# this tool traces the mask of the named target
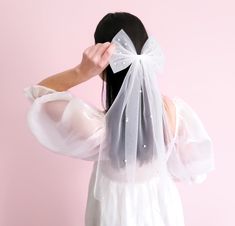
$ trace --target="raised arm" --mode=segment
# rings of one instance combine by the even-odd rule
[[[100,74],[108,65],[108,61],[115,47],[113,43],[107,42],[103,43],[98,43],[89,47],[83,52],[82,59],[81,63],[76,66],[72,68],[56,74],[48,77],[39,82],[38,85],[40,85],[53,89],[57,91],[65,91],[91,78],[96,75]]]
[[[99,43],[86,49],[83,54],[82,62],[77,66],[73,68],[51,76],[43,80],[37,84],[24,89],[25,94],[30,100],[32,104],[27,116],[28,125],[34,135],[40,143],[48,149],[54,152],[65,155],[93,161],[97,159],[99,148],[99,144],[104,132],[104,125],[103,121],[104,115],[102,111],[80,99],[74,96],[67,90],[72,87],[91,78],[92,77],[102,72],[108,64],[108,60],[112,52],[114,46],[109,43],[100,44]]]
[[[65,91],[85,81],[86,81],[86,77],[81,73],[79,69],[80,65],[79,65],[75,67],[56,74],[48,77],[39,82],[38,85],[40,85],[53,89],[57,91]]]

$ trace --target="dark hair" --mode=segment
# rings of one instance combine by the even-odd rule
[[[116,12],[114,13],[109,13],[104,16],[100,21],[97,26],[94,35],[95,43],[111,42],[116,33],[121,29],[125,31],[132,41],[135,47],[137,54],[140,54],[142,48],[145,42],[148,38],[147,32],[143,24],[140,19],[136,16],[126,12]],[[110,65],[108,65],[102,74],[103,79],[105,75],[106,83],[106,105],[105,112],[107,112],[110,107],[115,99],[121,87],[123,81],[128,70],[130,66],[114,75],[111,69]],[[102,90],[102,99],[103,97],[104,81],[103,81]]]

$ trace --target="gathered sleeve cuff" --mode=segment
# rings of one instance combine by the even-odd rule
[[[184,181],[190,184],[195,183],[201,183],[206,180],[207,176],[210,171],[215,170],[215,161],[214,156],[213,143],[197,113],[182,99],[178,97],[174,97],[173,100],[176,110],[176,124],[175,145],[168,159],[167,163],[168,169],[171,175],[175,181]]]
[[[96,161],[98,157],[99,147],[104,134],[104,112],[80,99],[74,96],[68,91],[64,91],[60,92],[41,85],[32,85],[24,89],[25,96],[30,100],[31,104],[30,108],[27,114],[27,122],[31,132],[40,143],[49,150],[59,154],[65,155],[78,158],[89,161]]]

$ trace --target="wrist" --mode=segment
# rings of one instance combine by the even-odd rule
[[[75,74],[77,79],[78,79],[78,83],[79,83],[83,82],[87,80],[85,74],[81,69],[80,64],[78,65],[73,68],[73,70]]]

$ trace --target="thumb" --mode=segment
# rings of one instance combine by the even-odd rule
[[[108,61],[115,50],[115,45],[116,44],[112,43],[110,45],[103,54],[101,58],[101,63],[107,66],[109,63]]]

